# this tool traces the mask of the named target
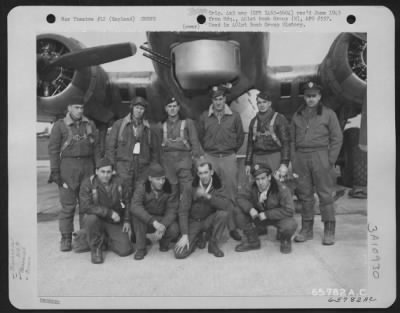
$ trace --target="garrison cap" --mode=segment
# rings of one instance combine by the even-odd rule
[[[263,164],[255,164],[251,169],[251,173],[253,177],[255,177],[263,173],[267,173],[267,175],[271,175],[272,174],[272,170],[267,166]]]
[[[140,105],[144,107],[145,108],[147,108],[148,104],[147,100],[145,98],[138,96],[131,99],[130,104],[132,108],[135,106]]]
[[[227,83],[225,84],[221,84],[217,86],[213,86],[210,91],[210,94],[212,98],[218,97],[218,96],[222,95],[226,95],[232,87],[232,85],[231,83]]]
[[[107,158],[102,158],[96,162],[96,169],[103,168],[101,167],[112,166],[113,168],[113,163]]]
[[[303,90],[303,92],[306,92],[308,90],[317,90],[322,91],[323,88],[320,85],[313,81],[309,81],[304,85]]]
[[[148,172],[148,176],[155,177],[162,177],[166,175],[166,173],[163,167],[158,163],[152,163],[149,167]]]
[[[270,92],[266,91],[260,91],[257,95],[257,97],[262,99],[264,100],[271,101],[271,96]]]

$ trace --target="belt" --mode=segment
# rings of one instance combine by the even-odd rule
[[[317,151],[328,150],[328,146],[318,146],[316,147],[296,147],[296,152],[313,152]]]
[[[206,153],[212,157],[219,158],[221,158],[228,157],[234,154],[235,153],[229,154],[214,154]]]
[[[80,159],[84,159],[91,158],[94,156],[64,156],[61,158],[65,158]]]

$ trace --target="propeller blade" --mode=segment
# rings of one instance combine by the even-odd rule
[[[137,49],[135,44],[127,42],[129,43],[124,43],[87,48],[69,53],[63,55],[48,64],[45,69],[46,71],[50,68],[59,66],[77,69],[90,66],[97,65],[122,59],[127,57],[132,56],[136,53]]]

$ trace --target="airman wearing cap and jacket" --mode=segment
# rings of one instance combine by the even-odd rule
[[[106,246],[120,256],[126,256],[130,254],[134,251],[133,246],[129,238],[129,232],[131,231],[129,209],[123,199],[123,187],[121,183],[120,178],[113,174],[113,166],[110,160],[104,158],[99,161],[96,166],[96,174],[85,179],[82,183],[80,190],[80,213],[84,214],[83,225],[83,229],[86,233],[88,242],[91,252],[91,257],[92,263],[96,264],[103,263],[103,244],[106,243]]]
[[[188,257],[197,247],[204,248],[208,240],[208,252],[212,254],[216,257],[223,257],[224,253],[218,248],[218,243],[221,239],[227,224],[231,202],[227,197],[223,186],[218,176],[214,171],[211,163],[203,157],[196,160],[196,167],[197,175],[193,182],[192,201],[192,205],[190,209],[182,214],[183,223],[181,226],[181,237],[175,246],[174,250],[176,258],[181,259]]]
[[[212,163],[214,170],[221,179],[227,193],[228,198],[235,202],[235,198],[238,190],[238,167],[236,154],[241,147],[244,141],[244,134],[242,121],[240,115],[236,112],[232,111],[226,103],[226,95],[231,87],[230,83],[225,85],[215,86],[211,89],[210,94],[212,99],[212,103],[207,111],[203,112],[200,117],[198,125],[199,129],[199,137],[207,159]],[[233,204],[228,223],[228,228],[230,232],[230,236],[237,241],[242,240],[236,228],[235,217],[237,208]]]
[[[260,242],[255,228],[253,223],[257,220],[265,224],[265,226],[270,225],[277,227],[281,245],[279,250],[283,253],[291,253],[291,239],[297,228],[297,224],[294,218],[294,205],[291,193],[289,189],[273,177],[272,170],[263,164],[255,164],[252,168],[251,173],[255,182],[239,193],[237,199],[238,206],[241,208],[241,214],[237,214],[237,222],[239,226],[243,231],[245,235],[242,243],[235,247],[235,251],[242,252],[260,248]]]
[[[321,86],[314,82],[310,81],[305,85],[304,94],[305,104],[294,114],[291,124],[291,129],[293,158],[292,162],[294,170],[299,177],[298,182],[297,194],[302,204],[302,229],[295,238],[295,242],[302,242],[313,238],[314,210],[314,189],[319,197],[321,217],[324,224],[324,230],[323,245],[334,245],[335,223],[334,200],[332,196],[333,192],[333,182],[331,171],[336,161],[341,148],[343,137],[338,119],[334,111],[324,105],[321,101]]]
[[[148,167],[151,162],[159,162],[159,150],[160,140],[155,131],[144,117],[145,111],[148,106],[147,100],[141,97],[134,97],[131,101],[130,107],[131,111],[128,115],[123,118],[116,121],[113,125],[106,142],[106,147],[105,156],[114,164],[117,174],[122,178],[126,193],[124,196],[127,200],[128,207],[133,194],[134,185],[143,183],[147,178],[147,171]]]
[[[183,223],[182,215],[189,210],[191,203],[192,183],[193,179],[192,172],[192,160],[203,154],[193,120],[189,119],[181,119],[179,113],[180,105],[173,97],[166,102],[165,109],[168,118],[162,123],[161,134],[162,139],[161,148],[161,163],[166,171],[166,176],[174,191],[179,193],[179,204],[178,215],[180,228]]]
[[[245,162],[246,168],[246,175],[250,175],[251,165],[262,163],[271,168],[274,174],[277,170],[280,176],[285,176],[288,171],[288,166],[290,159],[290,133],[288,121],[283,115],[277,112],[272,108],[271,95],[266,91],[262,91],[257,96],[257,100],[258,112],[254,118],[250,121],[248,136],[247,149]]]
[[[178,206],[177,194],[172,189],[170,184],[166,178],[166,173],[164,168],[160,164],[152,163],[148,170],[148,179],[142,184],[138,185],[134,192],[133,198],[130,205],[130,209],[132,216],[132,222],[136,238],[136,247],[137,251],[134,258],[136,260],[142,260],[147,253],[146,246],[146,233],[154,233],[159,242],[159,248],[162,253],[168,251],[170,242],[178,237],[179,233],[179,227],[176,221],[176,217]]]
[[[50,136],[48,148],[51,173],[49,179],[49,183],[54,182],[59,186],[59,195],[62,208],[59,214],[59,230],[61,234],[60,251],[72,251],[72,233],[74,230],[73,221],[75,210],[79,200],[79,189],[82,181],[94,173],[95,160],[99,159],[100,155],[97,130],[93,122],[83,115],[84,101],[83,97],[77,97],[73,98],[68,107],[68,112],[64,118],[57,121],[53,127]],[[82,217],[80,214],[80,225],[82,228]]]

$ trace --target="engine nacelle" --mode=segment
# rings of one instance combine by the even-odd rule
[[[48,71],[44,72],[38,71],[37,80],[37,111],[38,121],[48,122],[52,121],[56,118],[65,114],[67,104],[71,103],[71,99],[76,96],[82,96],[86,102],[84,113],[92,118],[102,122],[108,122],[114,115],[104,106],[106,99],[106,93],[108,82],[108,76],[101,67],[97,66],[84,67],[78,70],[61,66],[57,66]],[[79,42],[74,39],[54,34],[42,34],[37,37],[37,55],[39,59],[39,63],[53,60],[63,54],[83,49],[83,46]]]
[[[367,61],[366,57],[367,51],[367,47],[366,34],[362,33],[342,33],[334,41],[327,55],[323,61],[319,69],[319,76],[324,89],[324,102],[335,110],[339,107],[340,103],[344,104],[356,109],[352,112],[348,112],[346,118],[353,116],[360,113],[366,90],[367,82]]]

